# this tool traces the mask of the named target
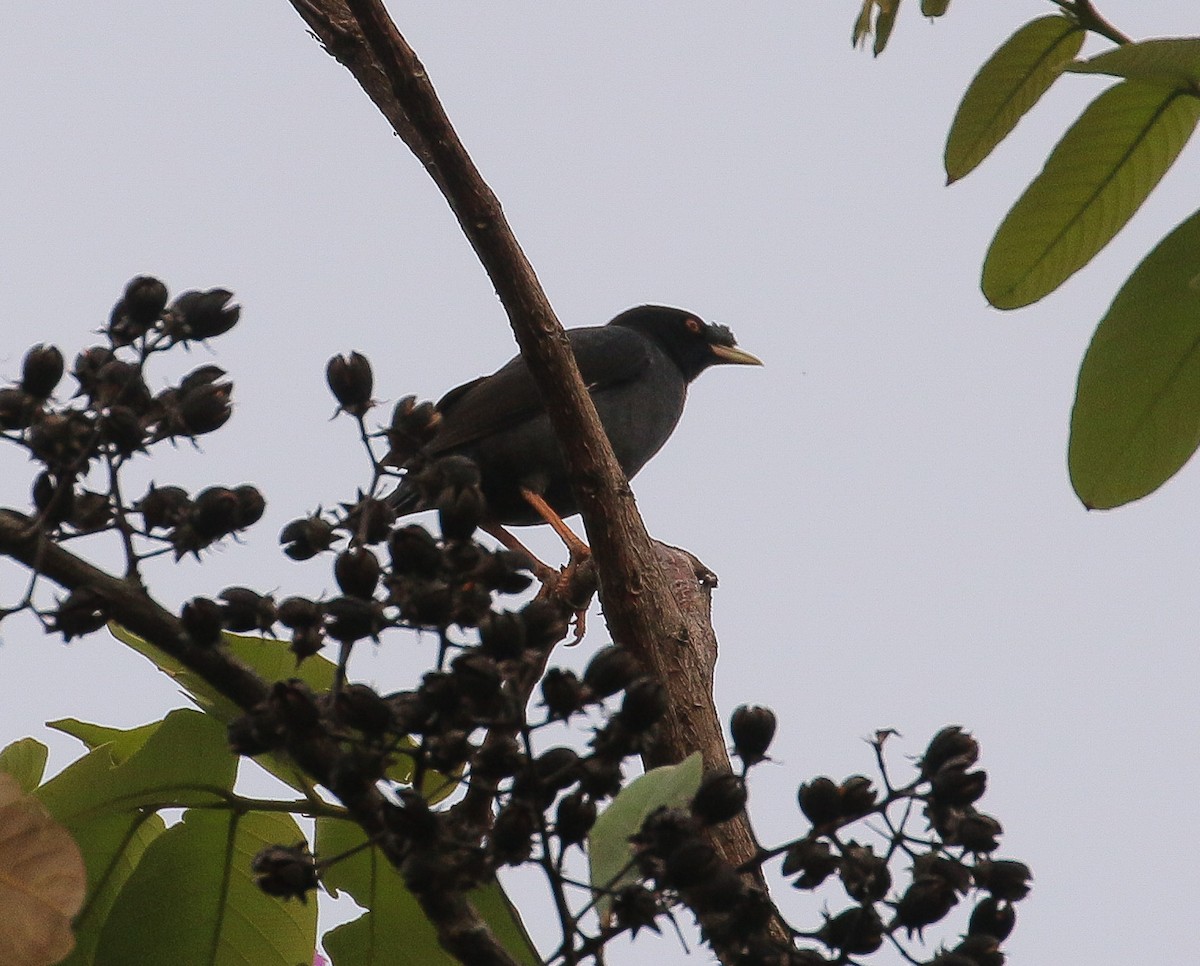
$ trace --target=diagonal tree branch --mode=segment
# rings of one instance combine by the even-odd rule
[[[324,44],[350,71],[422,162],[448,201],[468,239],[491,278],[562,443],[588,535],[595,552],[605,616],[614,639],[632,650],[671,686],[659,653],[676,647],[685,652],[690,642],[689,617],[682,609],[639,514],[629,484],[616,461],[579,374],[564,333],[531,266],[508,225],[498,200],[478,172],[447,118],[423,66],[377,0],[294,0],[294,5]],[[715,708],[710,702],[711,682],[704,695],[692,690],[684,696],[688,705],[708,701],[715,728],[702,737],[694,724],[685,729],[693,734],[688,746],[662,746],[655,763],[678,761],[696,749],[697,739],[710,768],[729,764]]]
[[[677,762],[699,749],[707,769],[731,767],[712,687],[717,644],[709,613],[709,602],[692,555],[656,543],[649,536],[628,483],[614,455],[577,368],[565,334],[532,267],[506,221],[500,203],[482,177],[453,129],[422,63],[395,26],[380,0],[292,0],[294,6],[329,50],[348,69],[422,163],[446,199],[494,285],[559,438],[597,567],[602,605],[612,639],[631,650],[669,691],[669,709],[658,741],[646,758],[646,767]],[[738,865],[754,855],[754,838],[744,815],[720,828],[715,844],[728,860]]]

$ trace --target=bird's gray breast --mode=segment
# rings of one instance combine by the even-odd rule
[[[651,362],[644,374],[638,378],[600,390],[593,397],[600,419],[613,446],[614,452],[626,475],[631,478],[660,450],[674,430],[681,416],[686,398],[687,383],[678,367],[659,350],[651,353]]]

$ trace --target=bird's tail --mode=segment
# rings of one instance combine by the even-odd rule
[[[407,515],[418,511],[421,507],[421,498],[419,490],[411,479],[407,475],[386,499],[389,504],[394,508],[399,516]]]

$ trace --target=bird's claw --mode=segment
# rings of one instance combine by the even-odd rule
[[[557,570],[544,565],[534,572],[542,586],[536,598],[559,602],[571,608],[573,615],[573,636],[568,646],[574,646],[582,640],[586,632],[586,615],[595,587],[595,572],[590,550],[583,553],[573,553],[567,565]]]

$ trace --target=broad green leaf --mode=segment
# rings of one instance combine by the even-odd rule
[[[937,18],[944,15],[949,5],[950,0],[921,0],[921,11],[922,15],[930,18]]]
[[[334,966],[448,966],[457,962],[441,949],[434,930],[414,897],[405,887],[399,875],[375,848],[366,848],[328,867],[322,876],[325,886],[332,890],[344,890],[368,910],[357,919],[333,929],[323,937],[322,943]],[[538,966],[543,962],[523,926],[519,915],[497,883],[472,892],[471,902],[505,948],[518,962]],[[345,853],[364,844],[362,829],[350,821],[322,818],[317,820],[316,851],[322,860]]]
[[[588,838],[591,887],[598,890],[612,889],[637,878],[635,873],[623,873],[632,858],[632,847],[629,840],[641,827],[647,816],[660,807],[679,807],[688,803],[699,787],[703,776],[703,765],[700,753],[696,752],[680,763],[651,770],[628,784],[597,819]],[[606,896],[597,903],[603,918],[610,903]]]
[[[1164,38],[1124,44],[1084,61],[1070,65],[1067,69],[1072,72],[1103,74],[1185,88],[1200,84],[1200,38]]]
[[[142,746],[125,760],[117,761],[104,744],[40,787],[37,794],[55,816],[69,826],[97,815],[123,813],[151,803],[163,803],[163,807],[186,807],[224,802],[221,792],[231,789],[236,776],[237,759],[228,749],[224,727],[209,716],[189,709],[178,709],[164,718],[142,742]],[[145,727],[131,730],[144,733]],[[86,783],[80,775],[86,771]]]
[[[0,772],[9,774],[16,780],[22,791],[29,793],[39,785],[42,779],[48,755],[47,746],[29,736],[13,742],[0,751]]]
[[[231,654],[269,682],[292,679],[302,680],[315,691],[327,691],[333,686],[336,665],[318,654],[298,664],[287,642],[271,638],[224,633],[224,645]],[[200,677],[146,640],[116,624],[109,624],[109,630],[119,640],[149,659],[180,686],[197,704],[226,723],[240,715],[241,710]]]
[[[188,709],[172,712],[146,736],[141,748],[119,763],[114,760],[113,744],[103,744],[37,789],[35,795],[72,834],[82,851],[88,874],[88,892],[83,910],[76,919],[77,947],[67,966],[88,965],[109,909],[148,846],[163,830],[162,818],[143,810],[143,805],[210,805],[222,802],[221,791],[232,789],[238,761],[228,750],[223,727],[208,716]],[[144,728],[121,734],[145,732]]]
[[[1127,223],[1172,163],[1200,121],[1200,99],[1159,85],[1125,80],[1098,96],[1055,147],[1042,171],[1009,212],[994,237],[983,267],[982,287],[986,298],[999,309],[1017,308],[1041,299],[1082,267]]]
[[[295,657],[286,642],[269,638],[224,633],[224,644],[232,654],[266,680],[272,682],[297,677],[317,692],[326,691],[332,687],[336,665],[318,655],[308,658],[297,667]],[[243,712],[237,706],[200,677],[146,640],[116,624],[109,624],[109,630],[114,636],[150,660],[177,683],[197,705],[226,725]],[[311,780],[286,756],[270,753],[255,757],[255,762],[284,783],[304,793],[310,792],[313,787]]]
[[[271,638],[226,633],[222,637],[231,654],[266,680],[271,682],[295,678],[304,682],[316,693],[328,691],[334,683],[336,665],[319,655],[308,658],[298,666],[287,642]],[[147,658],[174,680],[197,705],[225,724],[242,714],[238,707],[200,677],[141,637],[116,624],[109,624],[109,630],[116,638]],[[314,787],[312,780],[285,755],[270,753],[254,757],[255,763],[289,786],[305,794],[311,793]],[[431,771],[424,786],[431,802],[440,801],[454,792],[458,785]],[[401,754],[386,774],[394,781],[406,783],[412,779],[412,759]]]
[[[291,816],[278,813],[247,813],[193,809],[152,843],[113,905],[96,949],[95,966],[160,966],[167,963],[184,963],[190,966],[291,966],[311,962],[316,943],[316,902],[281,901],[265,894],[255,884],[250,868],[253,857],[266,845],[303,842],[303,834]]]
[[[1026,24],[1001,45],[976,74],[964,95],[951,126],[943,156],[948,184],[962,178],[982,162],[1038,101],[1080,50],[1086,33],[1076,22],[1063,16],[1049,15]]]
[[[47,726],[76,738],[83,742],[91,750],[106,744],[114,764],[121,764],[140,749],[160,726],[162,722],[154,722],[131,729],[121,729],[67,718],[49,722]]]
[[[84,864],[79,849],[65,828],[51,817],[42,804],[24,791],[11,774],[0,774],[0,911],[0,948],[4,953],[4,962],[22,965],[59,963],[76,945],[70,922],[84,901],[86,879]]]
[[[100,846],[109,840],[119,843],[119,847],[112,850],[110,862],[103,875],[93,886],[93,877],[89,875],[89,888],[84,907],[75,920],[76,950],[61,966],[92,966],[95,949],[111,908],[128,879],[151,844],[166,828],[164,820],[156,813],[137,817],[132,822],[119,816],[111,816],[96,821],[89,826],[88,856],[95,856]]]
[[[1177,472],[1200,445],[1200,215],[1195,213],[1155,247],[1122,287],[1095,332],[1081,368],[1071,423],[1069,462],[1072,483],[1081,501],[1089,508],[1113,508],[1149,494]]]

